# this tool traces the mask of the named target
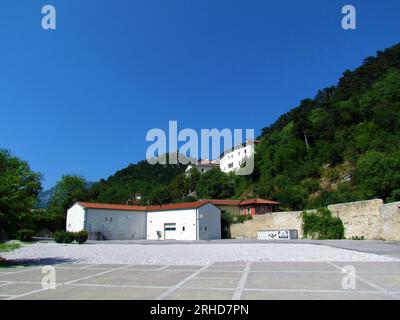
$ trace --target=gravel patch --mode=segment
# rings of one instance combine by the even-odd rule
[[[321,245],[301,244],[202,244],[160,245],[114,244],[86,244],[82,245],[72,244],[36,243],[21,248],[9,253],[2,254],[4,258],[12,260],[21,260],[68,260],[83,263],[116,264],[139,264],[148,265],[152,264],[199,265],[216,262],[253,261],[277,261],[282,262],[309,261],[363,262],[370,261],[375,262],[400,261],[394,258],[372,254],[353,251]]]

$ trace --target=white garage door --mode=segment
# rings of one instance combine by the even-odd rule
[[[176,239],[176,223],[165,223],[164,226],[164,239]]]

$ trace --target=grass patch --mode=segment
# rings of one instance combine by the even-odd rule
[[[15,243],[0,243],[0,252],[8,252],[21,248],[21,244]]]

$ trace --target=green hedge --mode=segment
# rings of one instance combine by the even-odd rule
[[[302,215],[303,227],[303,234],[304,238],[308,238],[321,240],[328,239],[344,239],[344,226],[340,218],[333,216],[331,212],[326,208],[321,208],[314,212],[303,211]]]
[[[75,240],[80,244],[82,244],[86,242],[88,238],[88,232],[84,230],[83,230],[81,231],[80,231],[76,233],[75,234]]]
[[[73,232],[63,231],[59,231],[54,234],[54,236],[55,242],[60,243],[72,243],[75,239],[75,235]]]
[[[77,232],[59,231],[54,234],[54,238],[56,243],[72,243],[76,239],[77,243],[82,244],[86,242],[88,238],[88,234],[86,231],[82,230],[82,231]]]
[[[17,231],[16,235],[16,239],[23,242],[30,242],[32,241],[32,237],[35,235],[35,231],[28,229],[23,229],[18,231]]]

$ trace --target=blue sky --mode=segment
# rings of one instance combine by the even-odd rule
[[[273,122],[283,113],[298,105],[301,99],[314,96],[317,90],[335,84],[343,71],[359,66],[364,58],[399,42],[400,26],[400,2],[396,0],[341,1],[327,0],[283,1],[247,0],[47,0],[0,0],[0,147],[9,149],[16,155],[28,161],[33,169],[44,174],[44,188],[50,188],[64,174],[81,174],[91,181],[106,178],[117,170],[143,159],[150,143],[145,141],[146,132],[153,128],[168,128],[168,120],[178,120],[178,128],[232,128],[253,128],[257,131]],[[57,31],[44,31],[41,27],[41,7],[50,3],[57,8]],[[342,30],[341,25],[341,7],[350,3],[357,8],[357,30]]]

